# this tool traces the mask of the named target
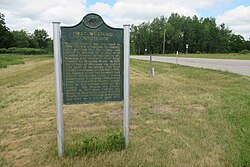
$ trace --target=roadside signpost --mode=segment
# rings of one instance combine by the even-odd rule
[[[176,65],[178,65],[178,57],[179,53],[180,52],[176,51]]]
[[[54,52],[55,82],[56,80],[56,102],[57,124],[58,152],[60,158],[63,154],[64,137],[63,128],[63,104],[68,105],[115,101],[124,101],[124,134],[126,147],[128,146],[129,122],[129,58],[130,54],[129,37],[129,25],[124,25],[124,28],[113,28],[107,25],[99,15],[92,13],[85,16],[79,24],[71,27],[60,27],[60,22],[53,22]]]
[[[150,76],[153,77],[154,77],[154,69],[152,65],[152,56],[150,54]]]
[[[188,52],[189,44],[186,44],[186,54],[188,54]]]

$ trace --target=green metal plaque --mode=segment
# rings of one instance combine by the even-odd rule
[[[79,24],[71,27],[61,27],[61,37],[62,59],[62,68],[63,98],[64,104],[73,104],[90,103],[110,101],[123,101],[123,56],[123,29],[119,28],[113,28],[105,24],[105,23],[99,15],[95,14],[87,14]]]

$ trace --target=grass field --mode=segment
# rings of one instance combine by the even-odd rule
[[[41,55],[43,56],[35,55],[23,55],[7,54],[0,54],[0,69],[3,68],[7,68],[7,66],[12,65],[23,64],[26,62],[24,61],[35,60],[40,60],[44,58],[53,57],[50,55]]]
[[[103,166],[206,166],[250,166],[250,78],[228,73],[173,65],[162,63],[153,63],[155,70],[155,78],[149,78],[149,63],[144,61],[131,60],[130,97],[131,102],[130,137],[130,145],[127,150],[117,151],[92,152],[79,156],[64,156],[60,161],[57,156],[54,79],[53,66],[53,59],[46,56],[41,57],[23,58],[25,64],[13,65],[0,69],[0,166]],[[103,138],[122,130],[122,103],[105,103],[82,105],[64,105],[65,149],[72,148],[75,142],[83,137],[96,136]]]
[[[7,68],[8,65],[23,64],[24,64],[24,62],[20,56],[12,55],[0,54],[0,69],[3,68]]]
[[[181,53],[177,56],[181,57],[194,58],[203,58],[220,59],[233,59],[246,60],[250,60],[250,54],[239,54],[235,53],[225,54],[185,54]],[[155,54],[151,56],[161,56],[172,57],[176,57],[176,54]]]

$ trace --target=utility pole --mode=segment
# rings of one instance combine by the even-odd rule
[[[165,43],[166,41],[165,36],[166,30],[164,28],[164,32],[163,45],[163,54],[165,54]]]

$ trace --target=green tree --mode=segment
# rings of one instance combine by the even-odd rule
[[[151,52],[154,53],[162,53],[163,51],[163,44],[164,32],[166,32],[166,18],[163,16],[159,17],[161,18],[155,18],[150,25],[151,38],[150,43],[151,47]],[[166,51],[166,46],[165,49]],[[166,42],[165,40],[164,42]]]
[[[12,46],[13,46],[12,40],[13,42],[13,37],[11,33],[10,32],[8,27],[6,27],[5,18],[4,14],[0,13],[0,48],[8,48]]]
[[[47,48],[48,46],[48,40],[49,42],[48,33],[45,31],[47,30],[41,29],[37,29],[35,30],[33,36],[34,34],[34,39],[37,43],[39,48]]]
[[[232,34],[230,38],[230,44],[231,52],[237,53],[238,52],[245,49],[245,42],[244,38],[240,35],[238,35]]]
[[[245,49],[249,50],[250,52],[250,40],[246,41],[245,42]]]
[[[32,35],[30,34],[25,30],[14,30],[16,31],[12,31],[12,34],[14,38],[14,46],[20,48],[28,47],[32,47],[33,43]]]
[[[48,45],[46,49],[48,52],[52,52],[53,50],[53,41],[50,37],[48,40]]]
[[[218,42],[220,42],[219,47],[219,52],[225,53],[229,53],[231,51],[230,44],[230,38],[232,31],[227,28],[226,27],[224,23],[220,25],[220,30],[219,37],[220,41]]]
[[[249,41],[245,41],[243,37],[238,35],[232,34],[232,31],[227,28],[225,24],[217,26],[215,18],[202,18],[200,19],[196,16],[191,17],[181,16],[176,13],[172,13],[169,18],[163,16],[157,17],[151,22],[144,23],[137,25],[139,26],[132,25],[131,30],[131,48],[134,54],[144,54],[147,47],[149,53],[163,53],[163,45],[165,42],[165,48],[164,53],[173,53],[177,51],[185,52],[186,48],[186,44],[189,44],[189,53],[203,52],[206,53],[220,53],[237,52],[244,49],[250,48]],[[163,39],[165,34],[165,40]]]

